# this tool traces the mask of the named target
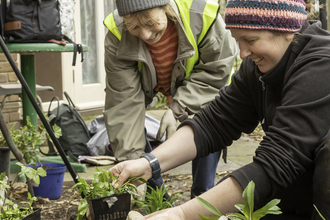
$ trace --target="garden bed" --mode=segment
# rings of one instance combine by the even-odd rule
[[[66,220],[75,220],[76,218],[78,205],[81,200],[81,197],[70,199],[73,196],[74,192],[71,188],[75,182],[71,181],[69,182],[64,182],[62,195],[59,199],[55,200],[47,200],[49,199],[38,198],[37,205],[38,208],[42,208],[41,215],[41,220],[59,220],[57,219]],[[179,205],[185,202],[190,200],[190,190],[192,182],[192,178],[191,175],[181,175],[175,176],[163,175],[164,181],[167,187],[169,185],[170,193],[178,191],[183,191],[183,194],[178,195],[181,199],[176,201],[174,205]],[[15,202],[23,201],[27,201],[27,191],[26,184],[18,183],[14,185],[14,188],[11,193],[11,198],[15,198]],[[228,173],[224,172],[222,173],[218,173],[216,180],[218,180]]]

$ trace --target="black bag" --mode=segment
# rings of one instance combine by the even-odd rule
[[[90,138],[90,134],[88,129],[84,121],[81,117],[71,99],[65,91],[64,93],[69,104],[63,104],[59,105],[59,97],[54,97],[51,101],[48,111],[49,123],[52,127],[55,124],[61,128],[62,132],[62,136],[58,139],[63,149],[68,156],[75,161],[77,161],[77,157],[81,155],[90,155],[89,151],[86,145]],[[41,153],[47,156],[52,156],[57,154],[54,149],[53,143],[48,142],[49,152],[45,153],[41,151]],[[50,111],[51,104],[56,98],[58,105],[54,110]]]
[[[59,2],[58,0],[11,0],[8,6],[7,5],[6,0],[1,0],[1,23],[0,21],[1,35],[3,36],[6,43],[35,43],[54,42],[56,43],[64,40],[74,45],[74,50],[72,66],[75,66],[77,53],[81,54],[81,62],[83,62],[83,49],[81,44],[77,44],[61,33],[61,28]]]
[[[9,42],[46,42],[51,39],[62,41],[62,38],[60,16],[59,4],[58,0],[11,0],[7,10],[5,19],[4,32],[8,43]],[[4,0],[1,2],[5,2]]]

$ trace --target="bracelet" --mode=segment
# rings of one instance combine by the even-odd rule
[[[161,170],[158,160],[155,156],[150,153],[146,153],[140,156],[142,157],[139,158],[143,158],[147,159],[150,164],[150,165],[152,169],[152,178],[155,180],[159,178],[160,178],[161,175],[160,174]]]

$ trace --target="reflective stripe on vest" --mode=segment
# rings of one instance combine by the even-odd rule
[[[194,66],[199,60],[199,54],[197,45],[203,40],[209,29],[217,17],[219,10],[219,4],[217,0],[209,0],[205,1],[197,0],[175,0],[179,10],[181,17],[189,42],[193,45],[195,52],[193,56],[187,59],[185,66],[186,68],[185,74],[185,78],[189,77]],[[109,14],[104,21],[105,26],[120,40],[121,38],[121,30],[118,29],[116,22],[114,18],[113,13]]]
[[[116,24],[113,13],[109,14],[106,18],[105,17],[104,24],[112,33],[113,34],[120,40],[121,40],[121,33],[116,25]]]
[[[185,29],[187,35],[190,43],[192,44],[195,50],[195,53],[193,57],[187,59],[186,64],[186,73],[185,77],[188,77],[191,73],[195,64],[199,59],[199,54],[197,44],[199,44],[202,40],[206,34],[208,30],[213,23],[216,18],[218,13],[219,5],[216,0],[203,1],[197,0],[185,0],[181,1],[175,0],[175,1],[178,6]],[[202,8],[204,9],[201,14],[196,13]],[[189,16],[193,13],[195,13],[195,16]],[[187,10],[187,9],[189,9],[189,14]]]

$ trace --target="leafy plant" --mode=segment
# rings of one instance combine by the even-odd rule
[[[123,193],[128,193],[131,195],[138,196],[137,189],[135,185],[130,182],[133,182],[139,180],[143,182],[147,182],[144,179],[137,177],[129,179],[121,186],[116,187],[116,181],[119,177],[114,175],[109,171],[103,169],[99,170],[96,166],[96,172],[94,173],[94,177],[90,186],[85,180],[86,179],[79,178],[78,181],[72,188],[73,189],[77,188],[79,193],[85,196],[83,200],[81,200],[78,206],[78,211],[77,220],[81,220],[87,211],[88,207],[88,199],[91,199],[103,197],[110,196]]]
[[[15,129],[15,125],[12,126],[10,130],[10,134],[16,147],[21,151],[25,159],[27,164],[31,164],[37,162],[38,162],[37,157],[39,151],[37,147],[45,143],[46,140],[49,139],[48,133],[45,130],[43,124],[36,126],[32,125],[29,115],[26,119],[26,123],[28,124],[18,129]],[[58,139],[62,135],[61,128],[56,125],[53,126],[54,134]],[[6,142],[1,134],[0,142],[2,146],[6,146]]]
[[[19,162],[15,163],[21,167],[21,170],[19,174],[18,175],[20,175],[22,173],[24,173],[28,178],[33,180],[33,181],[39,185],[40,183],[40,178],[39,176],[45,177],[47,174],[45,170],[40,166],[41,167],[36,167],[36,169],[31,167],[26,166]]]
[[[5,199],[5,204],[2,208],[2,213],[0,209],[0,219],[7,220],[5,219],[12,220],[17,220],[21,219],[30,214],[34,212],[33,211],[32,205],[33,201],[37,201],[37,199],[36,197],[32,197],[30,193],[28,193],[28,196],[30,201],[28,202],[20,202],[18,205],[14,203],[10,200],[9,199]],[[21,204],[28,204],[26,205],[28,206],[19,208],[20,203]]]
[[[157,98],[157,102],[155,103],[155,107],[158,108],[167,108],[168,105],[166,95],[165,97],[162,93],[158,92],[156,96]]]
[[[145,209],[148,215],[149,214],[164,209],[173,207],[172,203],[176,200],[179,199],[174,195],[176,195],[183,192],[182,191],[176,192],[171,195],[167,200],[164,200],[164,196],[168,191],[168,187],[169,186],[165,187],[162,185],[160,188],[156,185],[156,190],[149,186],[147,186],[151,189],[151,193],[147,192],[146,195],[146,200],[144,201],[138,200],[134,200],[139,207]]]
[[[244,190],[242,195],[243,199],[243,204],[239,204],[234,206],[243,214],[237,213],[229,213],[225,215],[222,215],[221,212],[205,200],[199,197],[196,197],[199,202],[206,208],[216,216],[212,217],[204,216],[199,213],[200,218],[204,220],[217,220],[219,219],[224,220],[228,219],[235,220],[258,220],[268,214],[277,214],[277,215],[282,213],[277,205],[281,201],[278,199],[274,199],[268,203],[260,209],[254,212],[254,193],[255,185],[252,180]]]
[[[7,182],[8,178],[6,177],[6,173],[4,172],[0,174],[0,190],[7,191],[5,190],[11,187],[7,185]],[[0,198],[1,200],[1,195]]]
[[[326,220],[319,211],[315,205],[313,205],[316,210],[321,218],[324,220]]]
[[[6,198],[0,196],[0,198],[3,203],[4,204],[0,210],[0,219],[7,220],[5,219],[12,220],[21,219],[26,216],[32,213],[33,211],[32,205],[33,201],[37,201],[37,197],[32,197],[30,193],[28,193],[29,202],[21,201],[18,205]],[[5,173],[1,173],[0,178],[0,189],[2,189],[6,191],[6,189],[10,188],[10,187],[5,180]],[[26,204],[25,207],[20,207],[18,206],[22,204]]]

